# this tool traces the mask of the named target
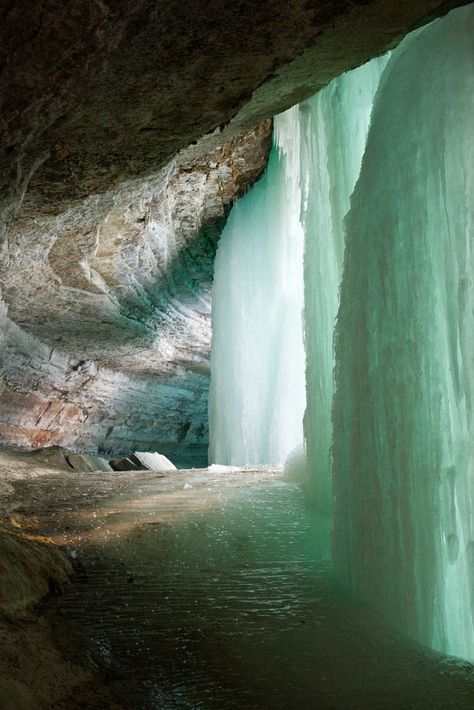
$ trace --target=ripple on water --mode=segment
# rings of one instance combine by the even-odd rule
[[[307,506],[299,488],[293,484],[278,482],[223,492],[217,506],[182,516],[172,523],[153,523],[82,553],[82,568],[68,593],[55,603],[55,612],[62,618],[56,629],[61,643],[78,647],[85,660],[105,674],[126,708],[201,708],[308,708],[375,709],[380,708],[461,709],[474,708],[474,682],[468,666],[444,659],[387,631],[364,607],[341,593],[331,576],[328,561],[328,527]]]

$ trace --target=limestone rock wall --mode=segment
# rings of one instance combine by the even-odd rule
[[[267,121],[246,135],[197,158],[182,156],[155,175],[79,203],[60,215],[52,215],[25,197],[21,215],[11,223],[9,234],[9,256],[0,269],[3,298],[0,313],[2,376],[0,387],[0,443],[22,447],[60,444],[71,448],[118,453],[136,449],[162,449],[180,459],[180,448],[190,448],[200,465],[204,464],[208,437],[207,404],[209,369],[211,292],[214,255],[220,230],[232,200],[258,177],[265,165],[271,138],[271,123]]]

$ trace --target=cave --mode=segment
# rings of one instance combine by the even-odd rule
[[[18,0],[3,3],[0,50],[1,184],[0,216],[0,710],[254,708],[473,710],[474,704],[474,374],[474,198],[474,4],[452,0],[384,0],[195,2]]]

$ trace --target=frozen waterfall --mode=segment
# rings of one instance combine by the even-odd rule
[[[287,112],[281,122],[279,137],[271,152],[266,172],[257,184],[234,205],[221,237],[216,258],[213,290],[211,376],[209,409],[210,427],[210,462],[236,465],[282,463],[289,453],[303,444],[303,419],[305,404],[304,353],[302,326],[303,292],[303,233],[299,219],[300,201],[297,109]]]
[[[328,505],[330,486],[331,407],[333,392],[333,339],[343,258],[343,220],[361,163],[373,98],[386,58],[381,58],[341,77],[319,94],[275,118],[273,147],[265,175],[233,208],[221,238],[216,258],[213,297],[213,340],[211,360],[210,419],[210,461],[227,464],[279,463],[303,444],[303,414],[305,410],[305,362],[302,326],[303,296],[303,245],[306,232],[305,268],[306,273],[305,299],[311,316],[305,322],[305,336],[308,364],[306,372],[308,405],[305,416],[308,452],[312,463],[311,480],[317,499]]]
[[[405,39],[389,59],[375,103],[362,169],[347,219],[346,251],[337,330],[337,387],[334,410],[335,554],[339,569],[350,576],[354,590],[384,611],[396,624],[432,646],[474,659],[474,550],[473,487],[474,464],[473,409],[474,387],[474,127],[474,9],[470,6],[455,11]]]
[[[213,302],[213,338],[210,412],[212,461],[229,464],[280,462],[303,441],[304,379],[307,391],[304,429],[307,463],[314,496],[322,509],[333,512],[334,563],[356,593],[384,613],[397,627],[433,647],[474,660],[474,211],[474,6],[460,8],[407,37],[393,52],[339,78],[312,98],[275,119],[275,144],[265,176],[233,209],[218,249]],[[303,240],[304,244],[304,331],[306,374],[301,325]]]
[[[322,510],[331,508],[331,475],[330,454],[332,435],[331,413],[333,394],[334,351],[333,344],[334,329],[338,308],[344,249],[344,218],[349,208],[349,200],[359,173],[367,135],[373,100],[387,57],[383,57],[341,76],[309,100],[299,105],[301,140],[300,178],[302,187],[302,208],[301,217],[305,234],[305,328],[307,395],[307,408],[305,416],[305,434],[311,486],[314,498]]]

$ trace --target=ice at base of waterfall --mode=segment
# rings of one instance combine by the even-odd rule
[[[276,137],[265,174],[255,186],[234,205],[220,240],[216,256],[213,292],[212,325],[211,381],[209,400],[210,442],[209,457],[211,463],[242,466],[283,463],[288,453],[303,442],[303,418],[305,406],[305,374],[302,319],[303,301],[303,234],[299,216],[300,194],[298,164],[295,159],[298,138],[297,125],[290,113],[284,120],[288,127],[285,133]]]

